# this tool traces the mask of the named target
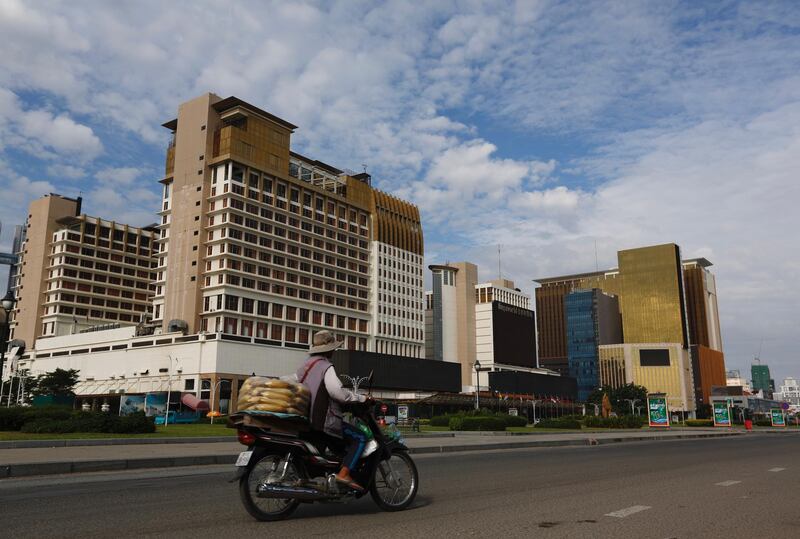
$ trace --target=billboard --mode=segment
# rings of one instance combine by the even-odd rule
[[[731,427],[732,423],[730,413],[730,408],[727,402],[713,402],[713,423],[715,427]]]
[[[501,364],[535,368],[537,364],[536,357],[536,340],[534,311],[497,301],[492,301],[492,307],[493,341],[494,361]]]
[[[648,396],[648,411],[649,427],[669,427],[669,416],[667,408],[666,396]]]
[[[782,410],[777,408],[771,408],[770,413],[771,423],[773,427],[786,427],[785,418]]]
[[[145,412],[145,395],[125,395],[120,398],[120,406],[119,415],[123,416],[130,415],[137,412]]]
[[[145,397],[145,412],[147,416],[154,416],[165,415],[166,411],[167,392],[154,392],[152,393],[147,393]]]

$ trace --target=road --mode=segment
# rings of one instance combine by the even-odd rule
[[[253,537],[267,535],[274,537],[436,537],[657,538],[800,537],[800,435],[761,434],[724,439],[636,443],[590,447],[494,451],[417,457],[422,485],[414,507],[402,513],[381,513],[368,497],[348,505],[303,505],[290,520],[276,523],[253,522],[239,503],[236,485],[225,482],[231,473],[227,467],[196,468],[96,474],[0,481],[0,511],[3,537]]]

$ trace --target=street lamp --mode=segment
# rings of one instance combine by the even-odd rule
[[[0,301],[0,307],[4,312],[3,322],[1,328],[0,336],[2,337],[2,342],[0,342],[0,399],[1,401],[3,390],[3,372],[5,360],[5,355],[7,348],[9,334],[10,322],[9,317],[15,306],[16,300],[13,291],[9,289],[4,297]],[[9,396],[12,390],[10,379]]]
[[[218,390],[223,382],[227,382],[229,383],[232,381],[225,379],[221,379],[215,383],[211,388],[211,423],[213,426],[215,416],[214,415],[214,408],[216,391]]]
[[[171,383],[172,365],[173,361],[175,362],[177,367],[178,358],[173,358],[170,354],[169,358],[168,371],[168,379],[167,383],[168,387],[165,413],[164,424],[165,428],[168,424],[168,417],[170,401],[171,393]]]
[[[631,407],[632,415],[636,415],[635,410],[635,404],[641,400],[639,399],[622,399],[629,403]]]
[[[478,360],[476,360],[473,365],[476,373],[476,389],[475,393],[476,397],[475,409],[480,410],[479,400],[479,396],[480,384],[479,380],[480,364]]]

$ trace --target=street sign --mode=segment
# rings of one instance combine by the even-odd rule
[[[513,416],[518,416],[518,409],[516,408],[509,408],[508,411],[508,415]]]
[[[398,420],[407,420],[408,418],[409,407],[406,405],[398,405]]]
[[[388,410],[388,406],[385,404],[381,404],[380,409],[381,413],[385,414]]]
[[[771,423],[773,427],[784,427],[786,426],[784,414],[782,409],[774,408],[770,410]]]
[[[728,402],[718,402],[713,402],[713,423],[715,427],[731,427],[732,423],[730,415],[730,408]]]
[[[790,407],[789,403],[785,402],[784,401],[781,405],[781,406],[784,411],[789,409]]]
[[[667,408],[666,396],[648,396],[648,411],[649,427],[669,427],[669,418]]]

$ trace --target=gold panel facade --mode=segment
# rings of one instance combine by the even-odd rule
[[[627,383],[625,368],[625,348],[621,345],[599,346],[599,362],[600,386],[609,386],[613,388],[621,387]]]
[[[624,339],[626,343],[650,343],[657,342],[680,343],[683,347],[688,347],[683,299],[683,285],[680,268],[679,248],[674,243],[628,250],[618,252],[619,264],[619,272],[584,278],[581,282],[582,289],[599,288],[608,293],[618,296],[623,323]]]

